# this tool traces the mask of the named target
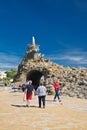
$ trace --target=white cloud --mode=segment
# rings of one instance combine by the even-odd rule
[[[74,50],[69,50],[65,51],[60,54],[48,55],[47,58],[49,57],[51,60],[55,61],[59,62],[57,61],[62,61],[67,63],[68,64],[76,64],[81,65],[79,64],[87,65],[87,56],[86,58],[87,52],[83,51],[82,51],[79,49],[75,50],[77,49]]]
[[[66,60],[77,61],[81,61],[83,59],[81,57],[77,57],[71,56],[66,55],[66,56],[59,57],[55,56],[52,56],[51,59],[54,60]]]
[[[69,50],[64,50],[60,53],[58,52],[57,54],[53,54],[45,56],[45,58],[50,58],[50,60],[51,60],[58,63],[61,62],[62,62],[62,65],[66,64],[69,65],[73,65],[73,64],[78,66],[82,65],[84,68],[85,64],[87,67],[87,59],[86,55],[87,57],[87,52],[85,51],[80,50],[82,49],[73,49],[75,50],[71,49],[73,50],[67,49]],[[6,69],[17,68],[20,62],[21,62],[21,58],[15,55],[14,55],[3,53],[0,52],[0,69]]]
[[[4,53],[0,52],[0,69],[4,69],[5,68],[6,69],[17,68],[19,63],[21,59],[21,58],[17,56]]]
[[[3,64],[5,63],[0,63],[0,69],[4,69],[2,68],[8,69],[6,68],[10,69],[13,68],[17,68],[19,66],[15,65],[14,65],[10,63],[10,64],[7,63]]]

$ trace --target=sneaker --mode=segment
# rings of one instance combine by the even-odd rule
[[[27,105],[26,103],[26,107],[29,107],[28,103]]]
[[[42,107],[45,108],[45,106]]]
[[[60,98],[59,101],[60,102],[61,102]]]
[[[53,102],[56,102],[56,99],[54,99]]]

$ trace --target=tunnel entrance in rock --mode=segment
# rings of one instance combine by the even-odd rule
[[[40,80],[43,75],[40,71],[34,70],[32,71],[30,71],[27,76],[26,81],[31,80],[32,80],[32,83],[35,89],[37,89],[38,86],[40,82]]]

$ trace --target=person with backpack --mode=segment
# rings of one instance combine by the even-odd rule
[[[58,79],[54,82],[53,87],[54,85],[55,94],[53,102],[54,100],[55,102],[57,97],[58,99],[58,101],[61,102],[59,94],[60,87],[60,83],[59,83]]]
[[[26,107],[29,107],[30,106],[30,102],[32,99],[33,92],[34,88],[32,84],[32,81],[30,79],[27,83],[25,88],[24,89],[24,95],[23,100],[26,101],[24,100],[28,101],[26,103]]]

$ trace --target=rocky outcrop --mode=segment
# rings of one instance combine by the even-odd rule
[[[36,89],[38,85],[41,80],[45,81],[45,82],[47,89],[48,94],[53,94],[54,92],[53,84],[56,78],[59,79],[60,83],[61,83],[61,87],[60,94],[63,95],[67,95],[73,97],[83,98],[87,99],[87,69],[85,68],[77,68],[71,67],[73,68],[68,67],[64,67],[52,62],[48,59],[45,59],[44,56],[39,53],[39,45],[35,44],[31,43],[33,44],[30,44],[26,53],[23,59],[19,65],[17,74],[14,79],[14,82],[19,82],[21,84],[27,81],[28,80],[32,80],[34,86],[35,86]]]

